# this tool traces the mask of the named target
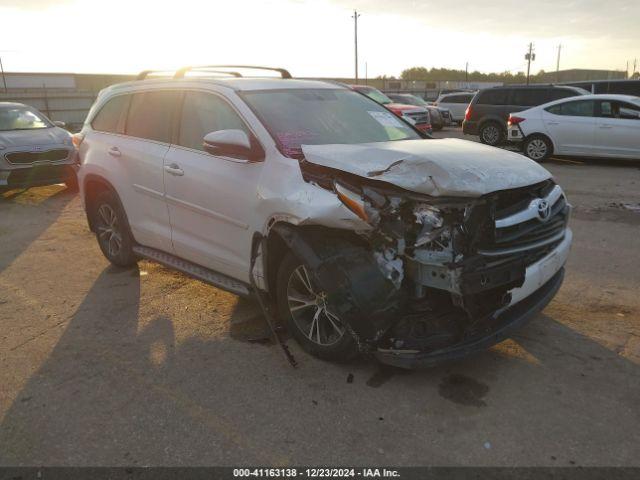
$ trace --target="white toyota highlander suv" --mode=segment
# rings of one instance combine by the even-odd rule
[[[568,225],[570,206],[547,170],[522,155],[459,139],[430,139],[366,96],[333,83],[293,79],[285,69],[274,69],[282,78],[241,77],[240,73],[218,66],[180,69],[172,78],[148,78],[144,72],[137,81],[111,86],[100,93],[75,141],[79,146],[81,195],[90,225],[105,256],[116,266],[131,266],[140,258],[152,259],[234,293],[256,297],[276,333],[279,321],[307,352],[326,359],[343,360],[365,351],[387,364],[413,368],[464,356],[500,341],[549,303],[560,287],[572,238]]]

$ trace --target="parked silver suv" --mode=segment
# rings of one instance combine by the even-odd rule
[[[241,78],[235,66],[230,76],[220,73],[222,66],[180,70],[173,78],[148,79],[144,73],[138,80],[102,90],[79,136],[81,194],[91,227],[105,256],[117,266],[128,266],[145,256],[233,292],[258,297],[268,318],[276,317],[308,352],[326,359],[343,360],[368,351],[383,362],[409,368],[462,356],[496,343],[545,306],[560,287],[572,236],[567,226],[570,208],[562,191],[543,167],[517,154],[458,139],[427,139],[410,125],[367,97],[332,83],[292,79],[286,70],[276,69],[282,78]]]

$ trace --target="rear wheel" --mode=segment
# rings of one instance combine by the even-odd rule
[[[542,162],[548,159],[553,152],[553,146],[549,139],[541,135],[533,135],[526,139],[523,145],[524,154],[531,159],[537,162]]]
[[[102,191],[97,197],[94,204],[93,219],[97,239],[102,252],[111,263],[119,267],[128,267],[136,264],[136,257],[132,249],[133,245],[133,238],[129,230],[127,219],[118,199],[112,191]]]
[[[281,318],[286,321],[290,332],[304,350],[313,355],[323,359],[335,361],[343,361],[354,357],[357,352],[357,347],[353,338],[339,318],[332,312],[325,293],[317,284],[310,272],[309,268],[289,252],[285,257],[278,272],[277,281],[277,292],[278,308]]]
[[[498,123],[494,122],[488,122],[481,127],[479,134],[481,142],[488,145],[493,146],[498,146],[504,142],[505,135],[504,130]]]

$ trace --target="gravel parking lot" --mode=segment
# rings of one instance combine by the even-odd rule
[[[78,198],[59,185],[5,193],[0,201],[0,465],[290,465],[313,464],[569,466],[574,465],[640,465],[640,253],[640,164],[564,159],[546,164],[566,191],[573,206],[574,243],[563,288],[545,311],[509,340],[473,358],[424,371],[404,372],[363,360],[345,365],[325,363],[308,356],[289,342],[300,367],[291,369],[275,346],[249,341],[265,333],[265,324],[254,304],[143,260],[135,270],[122,271],[109,266],[88,228]],[[459,129],[447,129],[436,136],[461,136]]]

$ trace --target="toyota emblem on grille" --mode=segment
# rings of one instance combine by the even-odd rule
[[[538,216],[541,221],[545,221],[549,219],[551,212],[551,207],[549,204],[549,202],[541,198],[538,202],[537,209]]]

